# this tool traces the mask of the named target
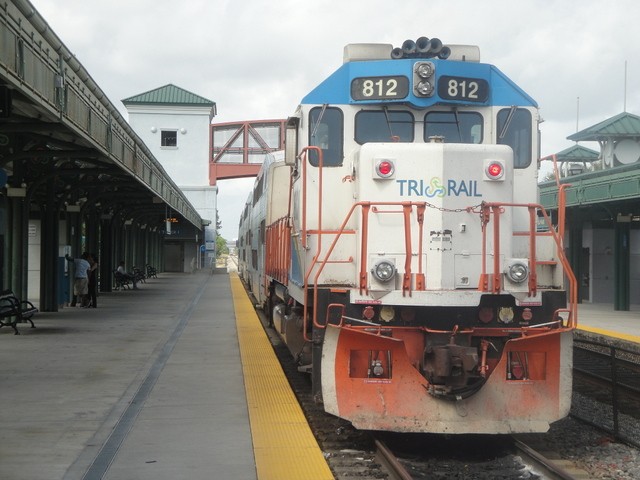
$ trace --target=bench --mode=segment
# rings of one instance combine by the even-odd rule
[[[0,328],[4,326],[9,326],[13,328],[16,336],[20,334],[17,328],[17,323],[27,321],[31,323],[31,328],[36,328],[32,320],[33,315],[39,311],[30,301],[20,301],[11,290],[5,290],[0,293]]]
[[[146,283],[146,276],[144,272],[140,269],[134,266],[133,269],[133,274],[137,283]]]
[[[115,282],[115,290],[126,289],[124,288],[128,289],[131,288],[131,280],[128,278],[124,276],[116,270],[113,271]]]
[[[146,267],[146,274],[147,278],[157,278],[157,272],[156,268],[151,266],[152,265],[147,264]]]

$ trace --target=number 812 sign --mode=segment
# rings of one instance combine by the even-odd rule
[[[441,76],[438,81],[438,96],[443,99],[450,100],[458,100],[470,102],[484,102],[488,99],[489,93],[489,86],[487,81],[483,79],[448,76]]]
[[[381,77],[361,77],[353,79],[351,83],[351,97],[355,100],[363,100],[402,99],[408,96],[409,88],[409,81],[407,77],[403,76],[383,76]]]

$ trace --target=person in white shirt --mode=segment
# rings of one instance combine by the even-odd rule
[[[124,277],[132,281],[133,283],[133,289],[138,289],[135,275],[132,274],[127,272],[124,267],[125,263],[124,261],[121,261],[116,271]]]
[[[89,256],[88,252],[84,252],[80,258],[72,258],[68,255],[65,256],[66,260],[74,263],[74,289],[72,301],[69,306],[76,307],[78,299],[80,302],[80,306],[85,308],[88,304],[88,271],[90,267],[90,264],[88,260]]]

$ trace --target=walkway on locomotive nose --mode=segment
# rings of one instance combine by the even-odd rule
[[[141,285],[138,291],[123,291],[100,295],[97,309],[65,308],[59,312],[38,314],[35,318],[36,329],[20,324],[21,335],[15,337],[8,327],[0,330],[0,478],[16,480],[89,479],[209,479],[213,478],[256,479],[256,471],[237,339],[235,318],[228,275],[182,274],[164,274]]]

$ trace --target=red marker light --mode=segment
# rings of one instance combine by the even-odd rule
[[[488,165],[488,166],[486,170],[487,175],[491,178],[494,179],[498,179],[502,177],[504,173],[504,169],[502,164],[498,162],[493,162]]]
[[[380,160],[376,165],[376,171],[378,175],[383,178],[390,177],[394,172],[395,167],[392,161],[386,160]]]

